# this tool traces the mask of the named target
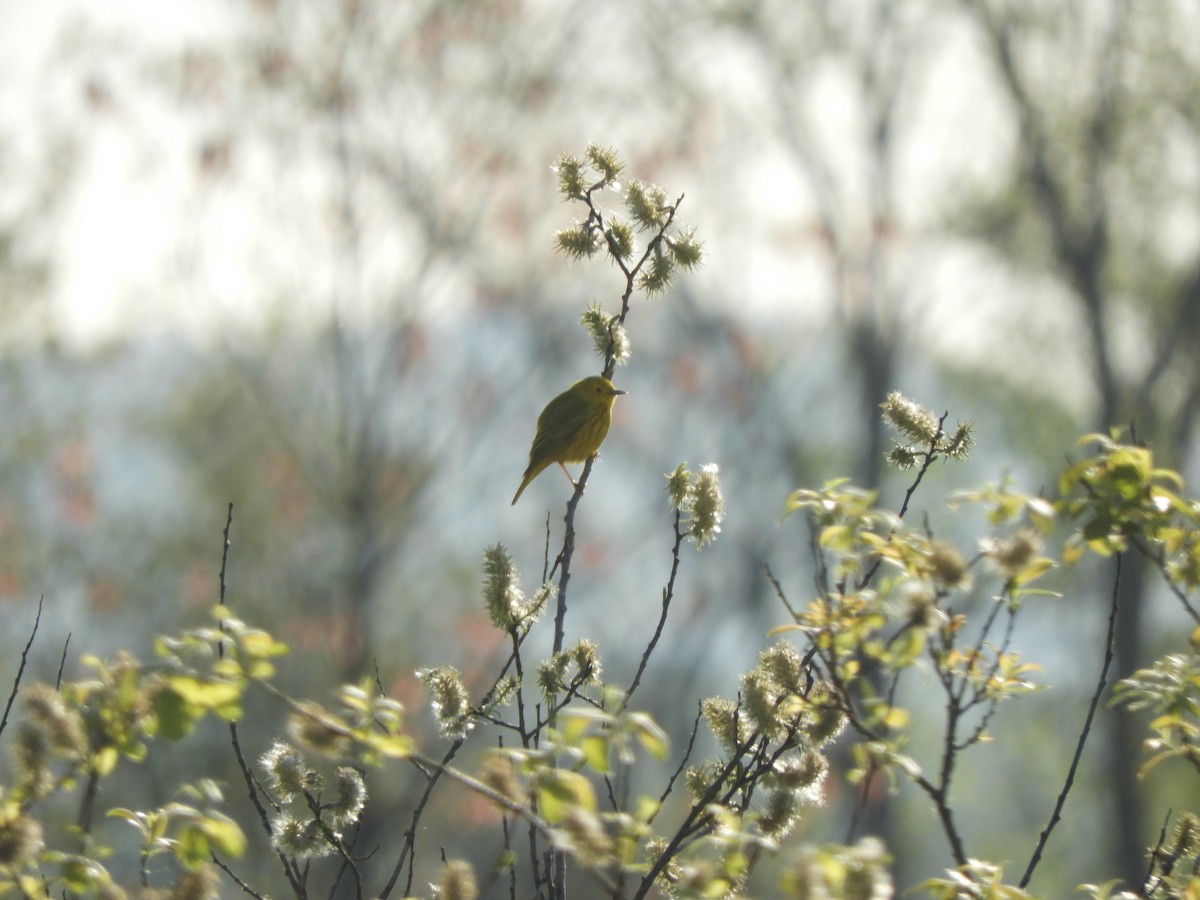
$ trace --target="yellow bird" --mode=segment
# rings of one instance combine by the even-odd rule
[[[596,454],[610,427],[612,410],[616,396],[627,392],[617,389],[606,377],[590,376],[577,382],[549,402],[538,418],[536,432],[530,452],[528,466],[512,502],[514,506],[526,487],[551,463],[558,463],[574,487],[574,482],[564,464],[582,462]]]

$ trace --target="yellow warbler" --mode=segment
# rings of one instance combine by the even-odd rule
[[[521,483],[512,501],[514,505],[526,487],[551,463],[558,463],[574,486],[574,482],[564,464],[581,462],[596,454],[610,427],[612,409],[616,396],[626,392],[615,388],[608,379],[600,376],[590,376],[577,382],[549,402],[538,418],[535,438],[530,451],[529,462]]]

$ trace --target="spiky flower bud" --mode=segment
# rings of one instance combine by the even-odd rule
[[[718,697],[704,699],[701,705],[702,714],[707,725],[726,753],[733,754],[739,741],[747,736],[741,732],[739,712],[737,705],[732,701]]]
[[[689,798],[693,804],[698,804],[703,801],[707,792],[720,773],[720,767],[715,763],[707,763],[702,765],[694,765],[687,768],[684,775],[684,783]]]
[[[660,223],[668,205],[665,191],[662,187],[635,180],[628,185],[625,196],[625,204],[630,217],[644,229],[656,228]]]
[[[1034,529],[1020,529],[1005,537],[985,541],[982,546],[983,554],[1007,577],[1011,577],[1022,570],[1037,557],[1043,547],[1040,535]]]
[[[365,781],[361,772],[352,767],[344,766],[336,770],[334,782],[333,799],[328,805],[331,823],[334,828],[341,829],[357,822],[365,806],[367,795]]]
[[[627,260],[634,254],[634,233],[632,227],[626,222],[618,220],[610,220],[607,227],[606,235],[609,252],[618,259]]]
[[[688,470],[685,463],[681,463],[675,471],[665,476],[668,482],[667,488],[669,500],[672,506],[683,513],[687,520],[689,537],[698,548],[712,542],[720,531],[720,525],[724,517],[724,504],[719,481],[719,467],[715,464],[705,464],[697,474]]]
[[[537,672],[538,683],[545,696],[551,696],[563,692],[572,684],[576,686],[598,684],[602,671],[597,645],[591,641],[582,638],[577,644],[567,650],[554,654],[539,665]]]
[[[1183,812],[1179,816],[1175,826],[1167,852],[1168,856],[1176,859],[1185,858],[1195,855],[1200,847],[1200,816],[1190,812]]]
[[[486,548],[484,560],[484,585],[483,592],[485,607],[493,624],[498,628],[507,632],[519,624],[521,605],[524,598],[519,586],[519,574],[506,548],[498,543]]]
[[[568,652],[578,674],[578,679],[581,685],[599,685],[602,673],[602,667],[599,655],[598,646],[595,642],[585,639],[580,639]]]
[[[613,149],[590,143],[587,148],[585,153],[588,162],[596,171],[607,186],[615,186],[624,168],[624,164]]]
[[[507,704],[517,692],[518,682],[513,676],[505,676],[497,681],[486,702],[486,711],[492,711]]]
[[[814,747],[821,747],[835,740],[845,728],[848,719],[841,706],[834,686],[827,682],[819,682],[807,693],[805,714],[806,722],[805,732]]]
[[[884,419],[912,443],[919,446],[930,446],[938,432],[938,420],[928,409],[896,392],[891,392],[881,405]]]
[[[567,673],[570,661],[565,653],[559,652],[542,661],[537,667],[537,682],[543,694],[548,697],[561,693],[566,689],[567,679]]]
[[[934,583],[943,588],[954,588],[962,585],[967,579],[968,572],[967,563],[965,559],[955,546],[945,541],[935,541],[931,543],[927,558]]]
[[[780,714],[778,703],[778,687],[768,673],[759,666],[743,675],[741,679],[741,686],[743,703],[747,713],[756,730],[769,738],[777,736],[788,724]]]
[[[807,676],[804,669],[802,656],[790,642],[782,641],[760,652],[759,662],[785,691],[792,694],[801,694],[804,690],[804,686]]]
[[[922,454],[907,446],[896,444],[886,456],[887,462],[894,467],[902,471],[908,470],[914,467],[922,458]]]
[[[431,705],[440,730],[444,737],[457,738],[465,736],[474,726],[468,692],[457,669],[450,665],[417,671],[417,675],[431,695]]]
[[[559,229],[555,234],[554,241],[556,249],[572,260],[579,260],[594,256],[599,247],[599,240],[595,229],[586,224],[571,228]]]
[[[43,834],[41,824],[35,819],[13,808],[6,807],[4,812],[0,815],[0,867],[11,870],[20,868],[33,861],[43,847]]]
[[[693,498],[690,507],[690,527],[693,541],[698,548],[712,542],[720,531],[720,525],[724,517],[724,506],[720,486],[718,466],[714,463],[703,465],[694,482]]]
[[[10,752],[19,781],[19,790],[23,798],[30,803],[42,798],[54,789],[54,781],[49,744],[43,730],[24,720],[19,724]]]
[[[973,433],[974,428],[973,423],[958,423],[954,433],[942,448],[942,452],[956,460],[966,460],[974,444]]]
[[[434,897],[438,900],[477,900],[479,892],[473,868],[469,862],[459,859],[446,861],[441,878],[438,884],[433,886]]]
[[[638,284],[641,289],[651,296],[665,292],[673,280],[675,272],[675,264],[672,258],[660,252],[655,252],[648,260],[638,279]]]
[[[677,510],[682,510],[691,491],[691,474],[686,467],[686,463],[680,463],[675,471],[664,476],[668,480],[667,491],[671,506]]]
[[[542,584],[528,600],[521,610],[523,624],[530,625],[539,617],[544,610],[550,597],[554,591],[554,585],[548,581]]]
[[[478,776],[480,781],[491,790],[515,804],[521,806],[526,806],[529,801],[528,794],[518,780],[511,760],[502,754],[493,752],[484,757],[481,771]]]
[[[779,787],[798,792],[805,792],[809,802],[819,802],[821,785],[827,775],[829,763],[826,757],[820,753],[812,750],[806,750],[798,755],[782,758],[776,761],[771,774],[770,783]]]
[[[665,243],[674,261],[678,266],[686,271],[693,270],[701,265],[703,261],[703,244],[695,238],[696,229],[692,227],[685,230],[673,238],[664,238]]]
[[[88,754],[88,742],[82,718],[77,710],[70,708],[59,691],[45,684],[34,684],[24,692],[22,699],[27,722],[42,731],[50,748],[60,754],[76,760]]]
[[[318,820],[312,819],[301,820],[287,815],[282,815],[275,818],[272,823],[272,844],[276,851],[286,856],[300,860],[316,858],[330,854],[333,850]]]
[[[604,359],[611,357],[617,364],[624,364],[628,360],[630,353],[630,346],[627,333],[617,316],[607,314],[595,300],[589,302],[586,310],[581,318],[581,322],[592,338],[597,354]]]
[[[268,776],[268,786],[281,802],[287,802],[307,788],[313,788],[316,775],[309,767],[302,754],[288,743],[277,739],[260,759],[260,765]]]
[[[585,169],[583,161],[569,154],[563,153],[556,161],[552,169],[558,177],[559,190],[565,200],[570,200],[582,199],[586,194]]]
[[[776,840],[783,838],[790,832],[798,818],[800,805],[794,792],[785,788],[773,791],[765,809],[758,819],[758,826],[765,835]]]

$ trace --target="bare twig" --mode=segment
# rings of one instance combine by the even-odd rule
[[[668,615],[680,562],[680,551],[682,543],[688,532],[681,528],[682,510],[676,509],[674,519],[674,533],[675,537],[672,549],[672,563],[667,585],[663,588],[661,611],[655,632],[642,655],[638,668],[618,710],[618,714],[627,708],[634,692],[640,684],[643,675],[648,664],[649,659],[662,635]]]
[[[786,595],[779,580],[775,577],[768,563],[763,563],[763,569],[765,574],[772,586],[778,599],[779,599],[793,619],[798,619],[799,613],[792,605]]]
[[[455,740],[444,755],[441,764],[426,765],[423,758],[409,758],[413,763],[425,773],[428,780],[426,787],[412,814],[409,826],[404,835],[404,844],[390,877],[384,888],[379,894],[380,900],[386,900],[390,895],[407,861],[415,855],[416,836],[420,819],[437,783],[445,769],[454,758],[466,740],[460,737]],[[411,894],[415,866],[410,863],[408,876],[405,887],[405,897]]]
[[[578,504],[582,497],[595,459],[595,454],[585,461],[582,472],[576,483],[575,491],[568,502],[564,521],[565,525],[563,545],[551,574],[556,568],[560,574],[556,596],[556,610],[553,652],[558,653],[562,651],[565,638],[565,619],[567,608],[567,590],[571,575],[571,563],[575,547],[575,515]]]
[[[60,663],[56,674],[55,687],[56,691],[61,688],[67,657],[69,645],[73,634],[69,632],[64,641],[63,648],[60,657]]]
[[[675,783],[682,774],[692,754],[699,729],[699,725],[703,715],[702,707],[698,705],[697,713],[694,719],[688,743],[679,764],[669,779],[667,784],[659,798],[658,809],[648,818],[647,825],[651,824],[667,798],[673,791]]]
[[[227,512],[227,518],[223,533],[223,545],[219,575],[219,594],[218,601],[221,606],[225,606],[226,592],[226,576],[228,555],[230,546],[230,532],[233,515],[233,503],[229,502]],[[219,658],[224,658],[224,642],[220,641],[217,646]],[[224,634],[224,620],[218,623],[219,630]]]
[[[1114,643],[1122,560],[1121,553],[1115,556],[1115,569],[1103,662],[1097,684],[1090,701],[1084,724],[1079,736],[1063,787],[1057,798],[1049,821],[1040,835],[1023,876],[1018,886],[1023,889],[1027,886],[1040,860],[1051,833],[1061,818],[1061,814],[1075,777],[1100,699],[1107,685],[1107,675],[1115,655]]]
[[[258,900],[267,900],[266,896],[254,890],[241,879],[237,875],[227,864],[214,853],[212,853],[211,857],[214,864],[224,871],[227,876],[246,894]]]
[[[21,654],[18,670],[14,678],[12,688],[4,710],[3,716],[0,720],[0,734],[2,734],[7,724],[10,712],[19,691],[19,686],[27,663],[28,655],[37,634],[43,607],[44,597],[40,597],[34,623],[29,637]]]

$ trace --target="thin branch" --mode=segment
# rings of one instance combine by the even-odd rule
[[[668,581],[662,592],[661,612],[656,629],[641,658],[638,668],[617,712],[619,714],[627,708],[634,692],[639,686],[650,657],[662,635],[668,615],[671,602],[674,595],[675,583],[680,563],[680,551],[682,543],[688,532],[680,527],[681,523],[682,511],[677,508],[674,519],[674,530],[675,538],[672,550],[672,563]]]
[[[237,733],[236,723],[230,723],[231,742],[241,771],[246,784],[250,801],[258,813],[263,830],[268,837],[274,836],[269,816],[259,797],[259,789],[251,769],[244,756]],[[275,853],[279,859],[286,878],[299,898],[308,897],[304,877],[289,860],[286,854],[276,849]]]
[[[1153,563],[1163,579],[1166,586],[1180,603],[1188,614],[1196,624],[1200,625],[1200,613],[1191,603],[1187,595],[1169,575],[1165,558],[1161,549],[1153,551],[1136,535],[1130,535],[1129,539],[1131,544],[1147,559]]]
[[[230,532],[232,524],[234,504],[229,501],[227,511],[227,520],[223,532],[223,546],[219,578],[219,605],[225,606],[227,587],[226,575],[229,550],[231,545]]]
[[[1053,830],[1061,818],[1061,813],[1074,780],[1101,696],[1107,685],[1107,675],[1115,655],[1115,627],[1118,608],[1118,598],[1121,575],[1122,556],[1118,553],[1115,558],[1116,569],[1114,575],[1103,663],[1096,687],[1091,699],[1083,727],[1078,739],[1063,787],[1057,799],[1049,821],[1040,835],[1024,874],[1018,886],[1023,889],[1027,886],[1040,859],[1045,846]]]
[[[233,870],[221,859],[213,852],[211,856],[213,863],[225,872],[228,877],[246,894],[259,900],[267,900],[266,896],[254,890],[235,874]]]
[[[565,638],[565,617],[567,609],[567,590],[571,575],[571,563],[575,547],[575,513],[582,496],[595,459],[595,454],[586,460],[572,496],[568,502],[564,521],[565,525],[563,545],[554,568],[559,569],[559,580],[556,596],[556,610],[553,652],[558,653],[562,651]]]
[[[60,657],[60,663],[56,674],[55,689],[57,690],[61,688],[67,657],[69,645],[73,634],[69,632],[66,637]],[[0,731],[2,731],[2,726],[0,726]]]
[[[679,764],[669,779],[665,788],[659,797],[658,808],[649,818],[646,824],[651,824],[669,795],[673,792],[675,783],[682,774],[692,754],[699,729],[699,725],[703,715],[702,705],[698,704],[698,711],[693,723],[688,743]]]
[[[765,575],[771,584],[777,597],[787,610],[794,620],[799,618],[799,612],[792,606],[785,593],[780,582],[775,576],[768,563],[763,563],[763,568]]]
[[[223,545],[219,575],[219,594],[218,601],[220,606],[225,606],[226,590],[227,585],[226,581],[227,563],[230,545],[230,532],[233,515],[233,503],[229,502],[227,510],[227,518],[223,533]],[[222,641],[218,643],[218,654],[219,658],[224,658],[224,642]],[[219,631],[224,634],[224,620],[218,622]]]
[[[30,635],[21,654],[19,666],[13,682],[12,688],[4,710],[3,716],[0,720],[0,734],[2,734],[7,724],[10,712],[19,691],[19,687],[27,662],[27,658],[37,633],[43,608],[44,596],[39,598],[38,608]]]
[[[425,774],[428,780],[426,787],[412,814],[408,828],[405,833],[403,847],[387,883],[379,895],[380,900],[386,900],[390,895],[409,857],[413,855],[415,863],[415,844],[419,821],[437,783],[446,767],[453,759],[466,740],[463,736],[453,742],[444,756],[441,764],[434,764],[427,767],[421,757],[409,757],[411,761]],[[414,876],[414,866],[410,864],[408,877],[405,888],[405,896],[410,895]]]

